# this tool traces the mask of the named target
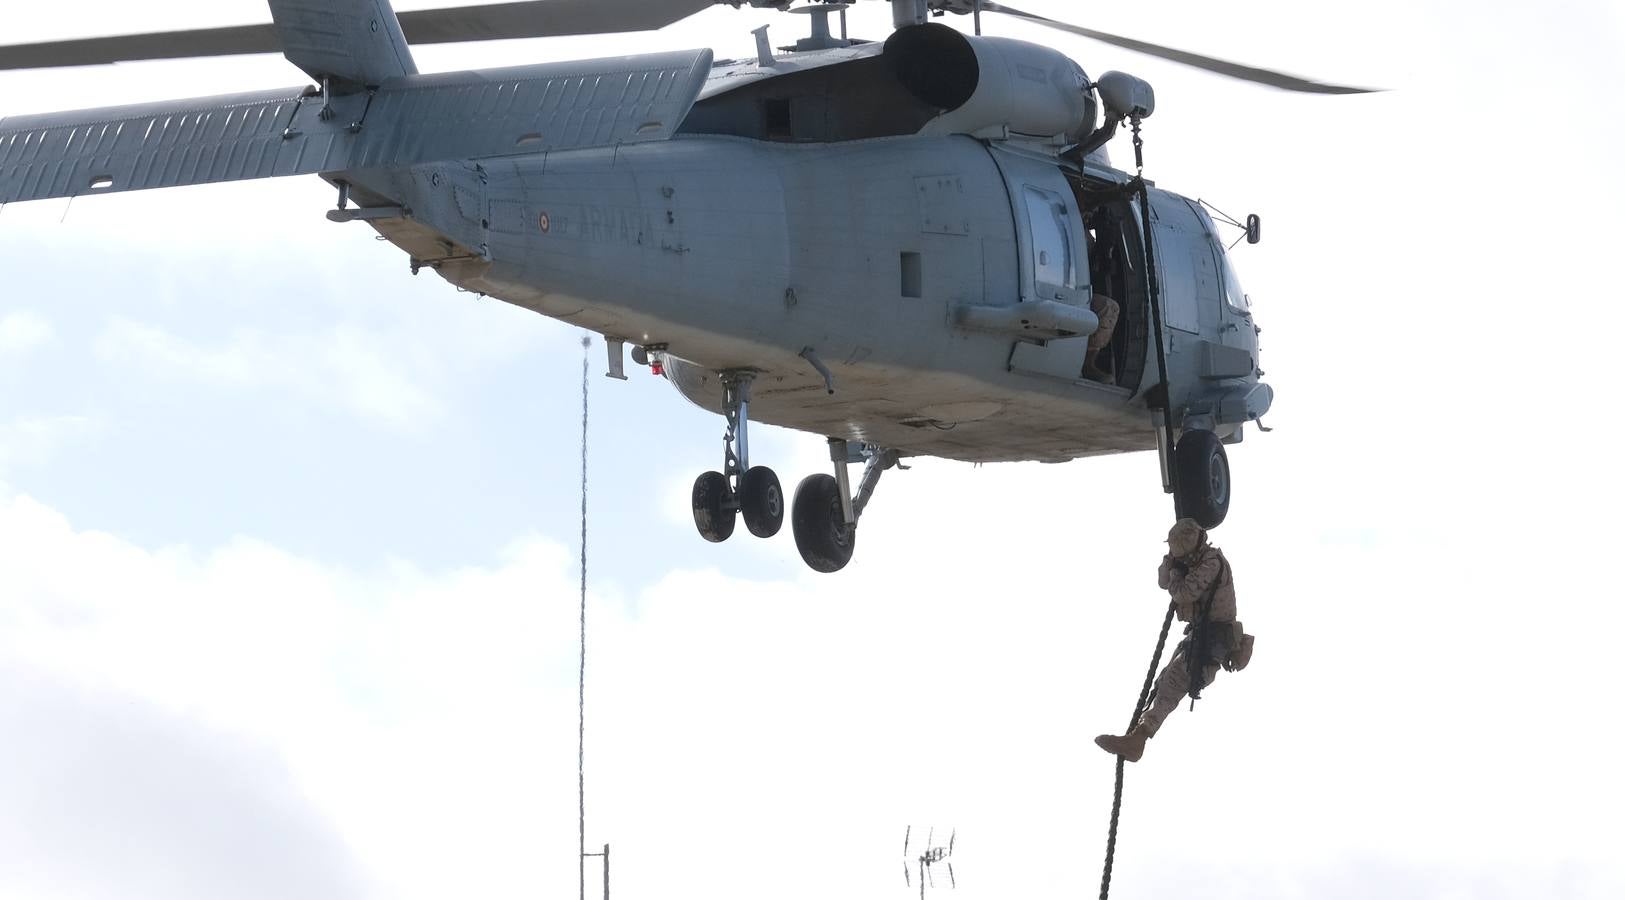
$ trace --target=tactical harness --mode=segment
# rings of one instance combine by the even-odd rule
[[[1229,570],[1228,562],[1221,555],[1219,569],[1200,603],[1196,618],[1186,627],[1185,656],[1188,682],[1187,693],[1191,701],[1192,711],[1204,684],[1203,678],[1209,665],[1215,663],[1210,618],[1211,606],[1219,586],[1223,583]],[[1228,670],[1232,651],[1239,645],[1239,640],[1234,639],[1234,622],[1225,636],[1224,665]]]

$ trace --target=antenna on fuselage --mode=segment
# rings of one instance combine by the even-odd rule
[[[893,11],[894,27],[900,28],[927,23],[929,10],[927,0],[891,0]]]
[[[811,35],[798,41],[791,47],[781,48],[798,52],[834,49],[851,45],[846,28],[846,10],[853,5],[849,2],[838,2],[826,1],[788,10],[788,12],[810,16]],[[831,32],[829,18],[833,13],[840,13],[841,36],[835,39]]]

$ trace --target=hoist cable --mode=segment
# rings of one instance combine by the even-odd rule
[[[1116,759],[1114,797],[1111,812],[1099,900],[1108,900],[1116,846],[1116,840],[1123,792],[1125,759],[1119,755]],[[1170,602],[1128,729],[1132,731],[1136,727],[1143,712],[1154,696],[1153,685],[1175,613],[1176,603]]]
[[[591,338],[585,335],[582,339],[581,403],[580,548],[579,566],[580,576],[580,645],[578,681],[578,883],[580,900],[585,899],[585,780],[584,776],[586,639],[587,559],[588,438],[589,360]]]
[[[1149,196],[1150,189],[1143,176],[1143,141],[1141,135],[1141,118],[1136,116],[1130,119],[1132,129],[1137,169],[1135,184],[1138,189],[1142,229],[1143,252],[1149,304],[1151,311],[1160,384],[1158,390],[1163,419],[1161,430],[1166,450],[1161,456],[1166,469],[1168,486],[1177,493],[1177,469],[1166,457],[1175,450],[1171,402],[1171,386],[1168,373],[1159,283],[1154,260],[1152,214]]]

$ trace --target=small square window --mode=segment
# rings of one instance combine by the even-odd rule
[[[923,275],[921,254],[917,252],[903,251],[900,256],[901,276],[901,296],[912,298],[923,298]]]

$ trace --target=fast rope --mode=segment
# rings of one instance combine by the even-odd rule
[[[1160,429],[1166,453],[1174,448],[1170,390],[1158,282],[1153,255],[1153,234],[1148,185],[1143,176],[1143,142],[1141,134],[1141,116],[1130,116],[1137,173],[1133,186],[1137,188],[1143,231],[1142,240],[1148,291],[1148,303],[1151,309],[1160,383],[1156,389],[1153,401],[1161,405],[1162,420]],[[1110,817],[1099,900],[1108,900],[1116,846],[1116,841],[1123,793],[1125,760],[1118,755],[1115,766],[1114,797]],[[1170,602],[1128,730],[1135,728],[1153,694],[1153,685],[1175,613],[1176,603]],[[1171,468],[1166,472],[1168,489],[1177,489],[1177,472]]]
[[[581,376],[581,448],[580,513],[580,647],[578,681],[578,881],[580,900],[585,899],[585,780],[584,775],[585,707],[587,566],[587,534],[588,442],[589,354],[592,338],[584,335],[581,341],[583,350]]]
[[[1123,792],[1125,760],[1120,756],[1116,757],[1114,798],[1111,810],[1100,894],[1100,900],[1108,900],[1115,853],[1117,833]],[[1130,731],[1137,725],[1142,714],[1154,695],[1153,685],[1175,613],[1176,603],[1170,602],[1129,726]]]

